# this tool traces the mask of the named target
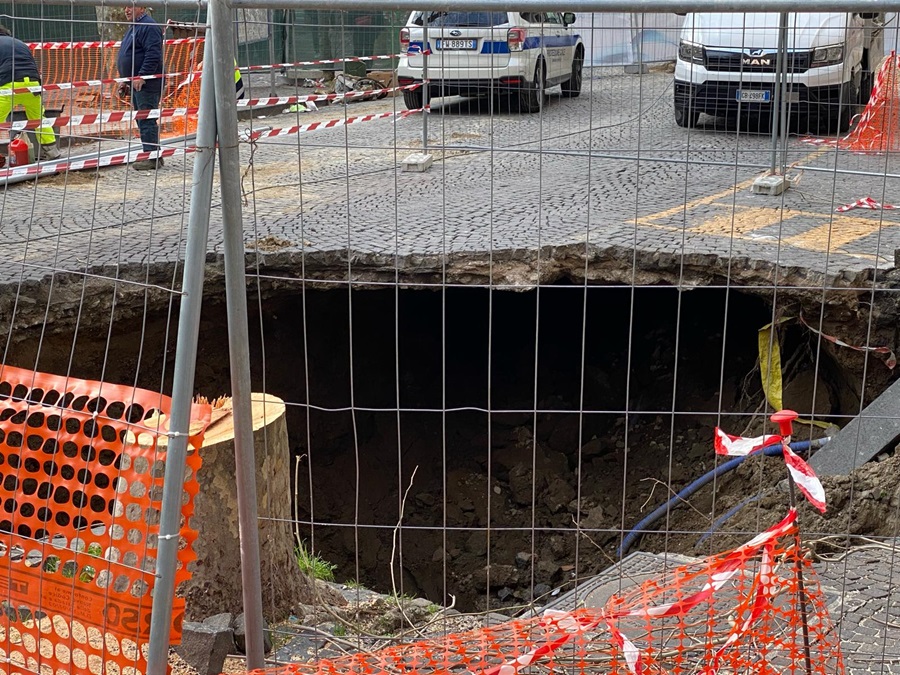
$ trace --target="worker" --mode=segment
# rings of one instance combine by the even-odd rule
[[[11,36],[10,30],[0,23],[0,123],[6,122],[14,106],[21,105],[24,109],[28,120],[43,120],[44,111],[40,92],[8,93],[1,90],[14,90],[41,86],[41,77],[33,56],[25,43]],[[37,129],[36,135],[40,149],[37,159],[58,159],[61,154],[58,148],[56,136],[53,127],[42,126]]]
[[[162,51],[163,43],[162,28],[145,11],[145,7],[125,6],[125,16],[132,23],[122,40],[118,55],[117,64],[120,77],[137,78],[120,86],[120,93],[129,94],[133,110],[151,110],[159,108],[162,89],[163,57]],[[144,152],[155,152],[160,150],[159,141],[159,130],[157,119],[148,117],[137,121]],[[165,164],[162,156],[134,162],[133,168],[143,171],[159,169]],[[138,76],[157,76],[143,80]]]
[[[236,94],[236,100],[242,100],[245,94],[244,89],[244,84],[241,73],[235,60],[234,78]],[[188,77],[178,84],[176,90],[192,84],[200,79],[199,75],[203,68],[203,60],[196,65],[196,72],[189,73]]]

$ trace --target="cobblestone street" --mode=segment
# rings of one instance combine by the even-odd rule
[[[497,261],[521,251],[533,256],[533,275],[562,248],[581,257],[587,248],[593,262],[620,256],[630,268],[630,255],[676,258],[690,265],[715,265],[726,275],[744,268],[791,268],[802,271],[811,286],[864,280],[871,269],[892,267],[900,239],[897,216],[891,211],[834,212],[835,207],[868,196],[889,203],[896,184],[893,158],[857,155],[804,143],[796,134],[788,140],[789,172],[796,184],[781,197],[752,195],[749,185],[770,164],[770,136],[710,125],[691,130],[676,127],[671,114],[671,76],[658,72],[639,77],[606,70],[585,82],[585,94],[574,100],[552,94],[541,116],[492,111],[485,101],[437,103],[428,121],[429,144],[437,162],[427,173],[401,173],[399,163],[407,154],[421,150],[422,116],[372,122],[242,144],[245,239],[280,267],[304,257],[310,279],[348,259],[358,271],[397,260],[401,275],[440,271],[443,261],[494,256]],[[173,157],[156,177],[137,174],[120,167],[65,175],[7,187],[2,207],[2,244],[14,254],[2,273],[4,282],[42,278],[55,269],[85,269],[108,265],[131,266],[175,261],[183,244],[193,161],[189,155]],[[399,98],[326,107],[313,114],[274,115],[241,124],[243,129],[289,125],[403,108]],[[221,250],[220,217],[214,205],[211,238],[213,251]],[[125,241],[152,241],[151,248],[123,245]],[[534,284],[525,274],[509,283]],[[875,183],[864,171],[888,176]]]

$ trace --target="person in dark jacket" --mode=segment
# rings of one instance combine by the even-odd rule
[[[14,106],[21,105],[24,109],[28,120],[42,120],[44,113],[40,92],[11,93],[12,90],[41,86],[41,77],[35,61],[27,45],[21,41],[12,37],[9,30],[0,23],[0,123],[6,122]],[[41,148],[40,158],[53,160],[60,156],[53,127],[42,127],[37,129],[36,136]],[[1,90],[10,90],[9,94]]]
[[[144,7],[126,6],[124,11],[127,19],[132,22],[121,43],[118,56],[117,65],[120,77],[132,77],[150,75],[162,76],[163,70],[163,35],[161,27],[146,13]],[[146,110],[159,108],[161,97],[163,80],[160,76],[152,79],[137,79],[121,85],[120,90],[121,95],[130,95],[133,110]],[[147,118],[137,121],[144,152],[152,152],[159,150],[159,129],[156,119]],[[153,170],[164,165],[162,157],[135,162],[132,166],[138,170]]]

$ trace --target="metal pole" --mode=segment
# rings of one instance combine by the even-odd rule
[[[422,131],[422,141],[423,155],[427,154],[428,142],[428,114],[427,109],[429,105],[429,98],[428,69],[429,44],[428,31],[428,10],[422,11],[423,21],[423,90],[423,94],[422,98],[423,104],[422,120],[423,118]]]
[[[168,668],[168,649],[175,591],[175,576],[178,550],[185,466],[193,391],[209,226],[209,218],[215,162],[216,129],[215,96],[212,70],[206,62],[202,70],[209,77],[202,77],[192,184],[174,369],[171,411],[171,435],[168,439],[157,549],[156,580],[154,587],[149,640],[147,675],[166,675]]]
[[[267,13],[268,47],[269,63],[276,64],[275,43],[276,32],[274,29],[274,11],[270,9]],[[276,94],[276,71],[271,67],[269,75],[269,86],[270,84],[269,96],[273,98]]]
[[[242,215],[240,160],[237,124],[237,111],[233,81],[234,62],[233,29],[230,18],[230,9],[225,0],[211,0],[209,6],[210,27],[216,99],[216,114],[219,142],[219,167],[224,237],[224,253],[227,315],[235,439],[235,454],[243,602],[245,620],[248,670],[262,668],[264,664],[262,609],[255,458],[251,411],[251,381],[249,361],[249,341]]]
[[[776,77],[773,106],[772,121],[772,128],[770,172],[773,176],[782,174],[778,169],[777,154],[779,136],[781,128],[781,122],[782,114],[781,103],[784,98],[785,67],[786,63],[787,13],[781,12],[780,17],[776,63]]]

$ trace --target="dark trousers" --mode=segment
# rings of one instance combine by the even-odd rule
[[[142,119],[137,121],[141,140],[144,151],[155,151],[159,149],[159,128],[157,119]],[[146,110],[158,108],[160,103],[161,91],[147,91],[146,87],[139,91],[132,89],[131,96],[132,105],[135,110]]]

